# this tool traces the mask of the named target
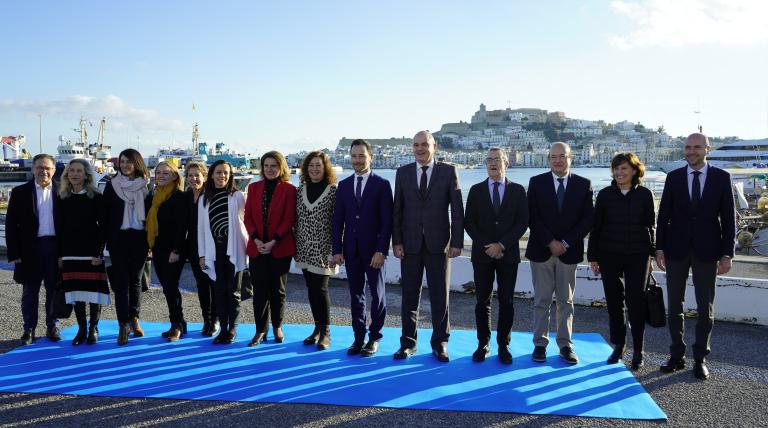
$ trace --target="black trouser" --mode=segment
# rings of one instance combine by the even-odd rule
[[[672,358],[682,358],[686,351],[686,344],[684,340],[684,313],[683,306],[689,271],[691,270],[697,308],[697,316],[695,338],[695,342],[693,346],[693,355],[696,360],[700,360],[706,357],[710,352],[711,335],[714,323],[714,307],[717,261],[711,262],[698,260],[691,249],[683,260],[674,260],[666,259],[666,263],[668,299],[668,321],[671,340],[670,352]]]
[[[86,310],[86,303],[78,301],[74,305],[74,310],[78,324],[82,327],[85,327],[87,323]],[[101,305],[94,303],[89,303],[90,309],[90,327],[93,328],[97,327],[97,325],[100,319]]]
[[[648,253],[626,255],[628,254],[602,253],[597,256],[609,315],[610,340],[615,346],[623,347],[626,342],[626,321],[624,309],[626,303],[630,327],[632,334],[634,352],[641,352],[643,347],[646,311],[645,288],[649,272],[650,259]]]
[[[449,292],[450,262],[446,253],[428,253],[426,242],[422,242],[421,251],[413,254],[409,253],[401,260],[402,286],[402,306],[401,310],[402,326],[401,346],[411,348],[417,345],[417,324],[422,286],[422,277],[425,270],[429,292],[433,330],[431,338],[431,345],[433,349],[443,345],[447,345],[450,334],[449,307]]]
[[[129,229],[119,231],[119,240],[109,246],[111,267],[110,283],[115,296],[115,307],[119,323],[128,323],[131,317],[138,317],[140,312],[142,287],[141,280],[144,270],[148,249],[146,238],[146,232],[142,230]]]
[[[240,298],[234,265],[230,262],[229,257],[226,253],[227,242],[216,243],[216,255],[215,266],[216,278],[214,288],[216,299],[217,310],[222,329],[231,329],[236,327],[238,320],[240,309]]]
[[[179,288],[179,282],[184,264],[182,258],[174,263],[169,263],[169,257],[171,252],[168,249],[156,248],[153,251],[153,262],[156,274],[161,285],[167,302],[170,322],[179,324],[184,321],[182,305],[182,297]]]
[[[213,282],[207,274],[200,269],[199,256],[195,251],[189,258],[192,271],[196,280],[197,288],[197,292],[201,309],[202,315],[204,321],[215,321],[217,317],[216,301]]]
[[[496,339],[499,346],[508,346],[510,342],[514,316],[514,296],[518,267],[518,263],[499,260],[494,260],[488,263],[472,263],[474,275],[476,299],[475,313],[478,342],[480,346],[488,345],[491,337],[491,298],[495,277],[498,283],[497,293],[499,305],[499,313]]]
[[[34,265],[34,269],[27,268],[29,275],[36,275],[32,280],[24,283],[22,287],[21,310],[25,330],[34,330],[38,322],[39,298],[41,283],[45,286],[45,321],[47,328],[55,327],[56,319],[52,316],[54,296],[58,277],[58,269],[56,247],[56,240],[52,237],[45,237],[36,239],[36,260],[30,260],[23,259],[22,263]]]
[[[311,272],[304,268],[302,271],[305,278],[305,282],[308,290],[308,297],[311,309],[316,326],[321,327],[330,325],[330,300],[328,292],[329,275],[324,275]]]
[[[250,259],[250,272],[253,285],[253,299],[254,315],[256,323],[256,332],[266,331],[269,318],[274,328],[281,326],[284,314],[285,286],[292,257],[275,258],[270,254],[263,254]]]

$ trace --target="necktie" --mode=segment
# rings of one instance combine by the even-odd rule
[[[422,171],[420,182],[419,189],[422,196],[426,196],[427,190],[427,171],[429,167],[430,166],[423,166],[421,167]]]
[[[701,190],[700,181],[699,177],[701,173],[700,171],[693,171],[693,176],[691,200],[693,207],[697,206],[700,200],[701,194]]]
[[[558,211],[562,213],[562,209],[565,197],[565,190],[563,182],[564,182],[564,178],[556,178],[559,183],[557,190],[557,197]]]
[[[363,177],[358,175],[357,180],[357,184],[355,190],[355,197],[357,201],[358,205],[360,205],[362,196],[361,197],[362,191],[362,185]]]
[[[500,209],[500,202],[501,204],[500,198],[499,187],[500,183],[498,182],[494,182],[493,185],[493,195],[492,200],[493,208],[495,213],[498,214]]]

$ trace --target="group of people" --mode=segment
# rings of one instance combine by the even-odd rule
[[[74,159],[65,168],[59,184],[53,183],[54,158],[41,153],[34,158],[34,180],[13,189],[7,213],[6,236],[9,260],[15,264],[14,279],[23,285],[22,306],[24,329],[22,344],[34,341],[40,284],[45,283],[47,338],[61,340],[51,303],[58,282],[75,311],[79,328],[72,345],[97,342],[100,305],[109,304],[111,285],[119,324],[118,346],[144,334],[139,321],[144,264],[149,254],[167,301],[170,327],[162,336],[175,342],[188,333],[178,284],[186,259],[193,267],[204,324],[201,333],[220,345],[236,341],[242,292],[252,289],[256,333],[247,346],[257,346],[268,339],[270,324],[275,342],[282,342],[286,281],[292,260],[304,275],[315,328],[303,342],[323,350],[331,346],[328,280],[344,264],[348,281],[354,340],[346,353],[371,357],[378,352],[386,313],[384,266],[390,250],[400,260],[402,295],[402,333],[395,359],[405,359],[417,352],[417,329],[423,277],[426,273],[432,321],[431,349],[437,360],[448,363],[450,259],[462,254],[464,229],[471,239],[476,301],[477,348],[471,358],[481,363],[490,355],[492,293],[496,282],[499,310],[496,340],[500,362],[513,363],[509,347],[514,316],[514,294],[520,258],[519,241],[530,228],[525,257],[530,260],[534,292],[533,361],[546,362],[552,300],[556,303],[556,341],[561,359],[573,365],[579,362],[572,339],[577,264],[584,260],[584,241],[589,235],[587,257],[592,270],[601,275],[608,308],[612,352],[606,363],[621,362],[626,346],[625,304],[633,342],[632,370],[643,366],[643,332],[646,316],[645,287],[654,257],[659,268],[666,271],[669,297],[670,359],[660,370],[668,373],[685,368],[683,304],[688,273],[692,270],[698,311],[693,373],[702,380],[709,376],[705,361],[710,349],[716,275],[728,273],[734,252],[735,214],[729,174],[705,162],[711,147],[705,134],[690,134],[683,150],[689,165],[668,174],[657,217],[652,192],[641,184],[646,169],[634,153],[618,153],[611,162],[613,181],[594,198],[590,180],[571,172],[572,150],[566,143],[552,143],[548,158],[550,171],[531,178],[527,190],[505,177],[509,162],[504,149],[490,148],[486,160],[488,178],[470,188],[465,211],[456,168],[435,158],[437,144],[430,131],[420,131],[413,137],[414,162],[397,169],[394,193],[388,181],[371,171],[372,147],[363,139],[353,140],[349,151],[355,173],[338,182],[326,153],[314,150],[302,162],[299,188],[290,184],[290,171],[283,155],[275,150],[261,155],[261,179],[248,185],[247,197],[235,186],[232,166],[222,159],[209,166],[190,161],[182,174],[173,163],[159,162],[151,191],[145,161],[135,149],[120,152],[119,169],[101,194],[96,190],[93,171],[86,161]],[[104,246],[110,253],[111,266],[104,267]],[[366,303],[366,283],[371,299]]]

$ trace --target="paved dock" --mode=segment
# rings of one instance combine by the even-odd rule
[[[323,427],[328,426],[472,426],[509,426],[513,425],[573,427],[594,426],[659,426],[665,423],[572,417],[468,412],[408,410],[301,404],[284,404],[118,398],[32,394],[0,393],[0,426],[148,426],[189,426],[234,425]],[[639,381],[668,415],[670,426],[710,426],[747,427],[768,426],[768,327],[724,322],[716,322],[710,359],[711,379],[705,382],[697,381],[689,370],[670,375],[660,373],[657,366],[667,359],[668,333],[666,329],[646,329],[646,366],[636,374]],[[20,299],[21,287],[12,281],[12,272],[0,270],[0,354],[16,347],[21,331]],[[291,275],[287,289],[286,323],[312,323],[303,278]],[[578,332],[597,332],[607,339],[608,325],[606,308],[576,307],[574,329]],[[474,294],[451,293],[451,322],[454,329],[474,329]],[[344,281],[332,281],[330,289],[332,304],[332,320],[335,325],[351,325],[348,307],[349,295]],[[142,319],[154,321],[167,321],[167,308],[161,290],[155,286],[142,297]],[[531,331],[532,301],[518,298],[515,303],[515,331]],[[387,285],[388,326],[400,327],[400,286]],[[184,315],[189,321],[201,322],[196,293],[184,292]],[[420,326],[429,327],[429,300],[424,292]],[[243,306],[241,322],[253,323],[253,311],[249,300]],[[686,341],[693,343],[694,320],[688,320]],[[104,319],[115,319],[114,307],[109,306],[103,315]],[[190,286],[190,274],[185,272],[184,281]],[[43,335],[43,327],[38,326],[37,335]],[[69,319],[63,325],[72,325],[75,319]],[[398,340],[394,336],[383,340]]]

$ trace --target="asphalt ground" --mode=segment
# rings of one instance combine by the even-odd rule
[[[646,366],[636,373],[638,380],[668,415],[669,421],[638,421],[498,413],[410,410],[302,404],[244,403],[239,402],[117,398],[38,394],[0,393],[0,426],[101,426],[186,426],[235,425],[324,427],[329,426],[495,426],[511,426],[515,425],[572,427],[593,426],[708,426],[749,427],[768,426],[768,327],[724,322],[716,322],[709,361],[711,378],[704,382],[694,379],[691,369],[669,375],[660,373],[657,367],[666,360],[669,342],[667,328],[646,330]],[[0,354],[17,348],[22,329],[19,305],[22,287],[13,282],[11,271],[0,271]],[[287,291],[286,323],[313,323],[302,276],[290,276]],[[608,325],[605,307],[576,307],[574,329],[578,332],[599,332],[607,341]],[[451,324],[454,329],[474,329],[474,294],[451,293]],[[351,325],[346,282],[333,280],[331,284],[332,322],[336,325]],[[167,321],[167,308],[160,288],[153,287],[143,295],[141,316],[143,320]],[[514,331],[531,331],[532,305],[531,299],[516,299]],[[388,284],[387,293],[388,315],[387,326],[400,327],[400,287]],[[191,321],[202,321],[195,292],[184,292],[184,316]],[[423,296],[420,326],[429,327],[429,302],[426,291]],[[251,302],[245,302],[241,317],[242,323],[254,322]],[[692,344],[695,320],[686,320],[686,341]],[[103,319],[115,319],[114,306],[106,307]],[[182,280],[186,287],[194,287],[188,268]],[[42,312],[37,334],[43,335]],[[64,326],[73,325],[74,319],[63,321]]]

